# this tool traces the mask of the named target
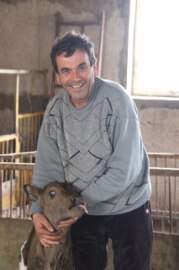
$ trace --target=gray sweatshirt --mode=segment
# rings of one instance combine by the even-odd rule
[[[88,212],[92,215],[111,215],[125,213],[135,209],[139,207],[149,199],[151,194],[151,186],[149,174],[149,161],[142,141],[138,117],[135,105],[122,86],[111,81],[95,78],[92,94],[87,104],[84,108],[80,109],[75,108],[71,102],[68,93],[63,89],[51,99],[47,107],[44,117],[39,137],[37,151],[36,162],[33,175],[33,184],[42,187],[54,180],[71,182],[81,193],[88,206]],[[43,211],[38,203],[34,203],[32,207],[32,213]]]

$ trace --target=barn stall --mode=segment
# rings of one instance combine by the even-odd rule
[[[153,153],[148,153],[149,155],[151,167],[150,171],[152,186],[152,196],[151,200],[152,208],[152,212],[154,223],[154,232],[158,233],[179,235],[179,170],[178,166],[179,162],[179,154]],[[0,192],[1,192],[0,211],[1,217],[20,218],[29,218],[28,211],[29,213],[29,208],[24,197],[23,185],[27,183],[31,183],[32,175],[35,159],[36,151],[27,152],[6,154],[1,154],[0,157],[1,183]]]
[[[12,228],[8,235],[13,239],[5,241],[0,249],[0,253],[3,255],[6,266],[4,269],[10,269],[14,263],[18,267],[18,256],[20,248],[28,233],[32,225],[30,217],[30,206],[26,199],[23,189],[23,185],[27,183],[31,183],[32,175],[35,159],[36,151],[29,152],[2,154],[0,156],[0,173],[1,177],[0,194],[0,214],[1,224],[3,227],[3,231],[7,236],[8,229]],[[168,258],[166,263],[173,265],[174,261],[171,260],[175,255],[175,250],[169,250],[169,246],[178,246],[177,238],[179,234],[179,171],[178,166],[179,158],[179,154],[149,153],[151,166],[150,171],[153,191],[151,200],[153,221],[155,237],[155,244],[158,240],[157,248],[154,243],[154,249],[153,254],[158,254],[159,246],[161,250],[165,249],[169,253],[173,253]],[[109,261],[106,270],[112,270],[112,257],[111,242],[109,248]],[[157,265],[163,263],[162,258],[158,259]],[[159,237],[163,235],[164,242],[163,243]],[[7,254],[7,246],[8,246],[11,252]],[[22,231],[18,239],[19,229]],[[154,264],[156,259],[152,259]],[[11,242],[9,247],[9,241]]]

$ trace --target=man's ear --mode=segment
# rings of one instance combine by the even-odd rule
[[[55,80],[57,85],[61,86],[61,82],[58,74],[56,72],[55,75]]]
[[[98,69],[97,64],[94,64],[93,67],[94,76],[97,76],[98,74]]]
[[[33,202],[37,200],[41,192],[41,189],[31,185],[27,184],[25,185],[24,186],[24,190],[26,194],[28,199]]]

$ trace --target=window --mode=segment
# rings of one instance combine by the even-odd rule
[[[179,97],[179,37],[178,33],[179,19],[178,11],[179,11],[179,0],[131,0],[130,26],[129,49],[128,78],[128,88],[130,87],[132,95],[145,96],[158,96]]]

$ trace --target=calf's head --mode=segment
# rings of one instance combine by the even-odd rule
[[[80,196],[71,184],[59,182],[55,181],[57,182],[52,182],[43,188],[39,188],[33,185],[24,185],[24,189],[27,195],[27,198],[31,201],[38,201],[43,209],[43,213],[55,228],[60,220],[64,220],[70,218],[80,217],[86,210],[85,205],[84,207],[84,202]]]

